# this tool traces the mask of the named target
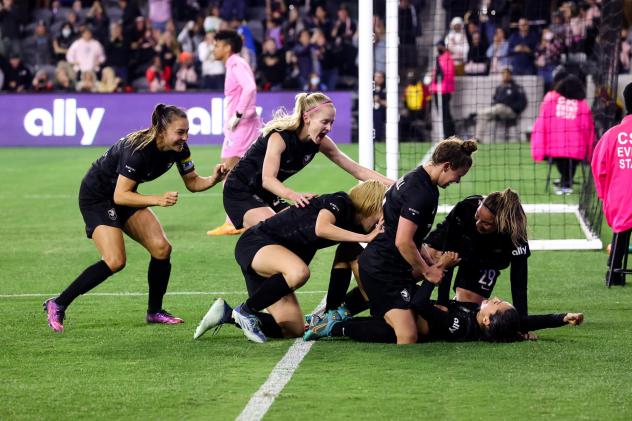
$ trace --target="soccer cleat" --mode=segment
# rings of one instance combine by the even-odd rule
[[[54,298],[50,298],[43,303],[44,310],[47,314],[48,324],[54,331],[58,333],[62,333],[64,329],[63,323],[65,316],[65,307],[57,304]]]
[[[147,313],[146,318],[146,322],[152,324],[166,324],[170,325],[184,323],[184,320],[180,318],[174,316],[165,310],[163,309],[158,312],[154,313]]]
[[[224,324],[232,321],[231,315],[232,309],[222,298],[218,298],[213,303],[197,327],[193,337],[193,339],[197,339],[210,329],[215,328],[214,334]]]
[[[341,321],[347,320],[352,318],[352,315],[350,311],[346,306],[347,305],[343,304],[336,310],[338,312],[341,318]]]
[[[338,310],[331,310],[326,313],[322,319],[317,320],[313,318],[310,328],[305,332],[303,337],[304,341],[316,340],[321,338],[330,336],[333,326],[338,323],[342,321],[342,317]]]
[[[232,224],[228,223],[224,223],[224,224],[211,230],[207,231],[207,236],[215,236],[234,235],[238,235],[242,234],[245,230],[244,228],[240,229],[236,229]]]
[[[258,343],[263,343],[267,341],[267,338],[261,329],[261,324],[259,319],[254,315],[242,309],[244,304],[241,304],[232,310],[232,317],[236,323],[240,326],[245,336],[251,341]]]

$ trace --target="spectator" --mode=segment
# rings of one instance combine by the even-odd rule
[[[379,71],[374,73],[373,106],[373,114],[374,138],[375,141],[385,141],[386,104],[385,74]]]
[[[629,32],[627,28],[622,28],[620,31],[620,49],[618,59],[618,64],[617,66],[619,74],[629,74],[631,69],[632,45],[629,40]]]
[[[128,82],[128,63],[130,62],[131,56],[128,43],[123,39],[123,28],[121,23],[117,22],[111,25],[111,32],[109,40],[106,45],[105,49],[106,53],[106,65],[113,69],[117,77],[119,77],[125,86]]]
[[[313,13],[310,17],[311,19],[308,25],[310,29],[320,29],[325,35],[328,39],[332,30],[332,23],[329,18],[327,10],[323,4],[317,4],[314,9]]]
[[[595,133],[593,120],[589,105],[585,98],[585,87],[579,78],[572,74],[567,76],[556,84],[553,91],[547,94],[540,108],[540,112],[534,124],[531,139],[531,151],[534,161],[541,161],[547,158],[554,162],[560,173],[560,185],[554,189],[557,195],[572,193],[573,180],[576,169],[583,161],[589,162],[592,155],[592,149],[595,139]]]
[[[91,70],[86,70],[81,72],[80,79],[76,84],[76,88],[77,92],[97,92],[97,86],[98,80],[95,72]]]
[[[486,54],[486,47],[482,44],[481,35],[479,31],[472,32],[472,42],[468,54],[467,62],[464,67],[465,73],[469,75],[485,75],[488,71],[488,60]]]
[[[216,32],[220,30],[223,21],[220,16],[220,8],[216,5],[212,5],[209,12],[208,16],[204,18],[203,25],[204,31],[207,33],[212,32]]]
[[[110,19],[106,14],[100,1],[95,1],[86,15],[86,23],[92,27],[94,38],[98,40],[103,45],[106,43],[109,37],[110,25]]]
[[[556,38],[560,40],[563,46],[570,44],[571,34],[570,25],[565,21],[563,12],[557,11],[552,14],[551,25],[550,23],[549,28],[553,33]]]
[[[407,84],[404,90],[403,100],[402,125],[403,138],[409,140],[418,141],[424,139],[419,139],[422,126],[425,130],[426,110],[426,102],[427,104],[426,90],[418,75],[413,71],[409,71],[407,75]]]
[[[512,71],[507,68],[502,71],[502,82],[496,89],[492,101],[492,106],[477,113],[476,138],[480,143],[491,143],[491,137],[489,133],[489,129],[490,123],[494,120],[507,120],[516,119],[519,115],[527,107],[527,99],[523,88],[513,80]]]
[[[258,77],[260,82],[261,90],[266,91],[275,91],[281,89],[285,76],[285,71],[286,65],[283,53],[277,50],[276,44],[274,40],[268,38],[263,42],[262,51],[257,68]]]
[[[26,91],[30,88],[32,81],[32,75],[29,69],[22,63],[21,56],[16,52],[12,52],[9,59],[9,65],[5,71],[4,90],[11,92],[22,92]]]
[[[80,38],[73,42],[73,43],[68,50],[66,60],[74,66],[75,70],[80,72],[89,71],[98,72],[100,67],[105,61],[106,57],[101,43],[93,38],[91,29],[89,27],[85,27]]]
[[[245,18],[246,4],[246,0],[230,0],[228,1],[223,1],[221,8],[221,16],[223,20],[230,21],[234,19],[242,22]]]
[[[75,85],[75,74],[71,66],[68,62],[64,61],[60,61],[57,65],[55,72],[54,91],[63,92],[76,92]]]
[[[178,35],[176,40],[180,43],[182,51],[193,53],[197,51],[197,47],[203,39],[200,34],[201,26],[195,21],[192,20],[187,22],[187,23]]]
[[[53,90],[54,86],[53,82],[51,81],[47,72],[44,68],[37,71],[32,83],[33,91],[38,92],[49,92]]]
[[[177,59],[181,52],[180,47],[176,39],[172,33],[167,31],[163,33],[159,33],[158,30],[154,30],[157,34],[157,41],[154,50],[155,54],[160,55],[164,65],[168,65],[173,68]]]
[[[23,44],[23,50],[24,62],[29,68],[37,70],[47,66],[53,66],[54,62],[52,43],[46,27],[43,21],[38,21],[35,27],[33,35],[25,40]]]
[[[463,18],[468,11],[469,2],[462,0],[442,0],[442,5],[445,10],[445,26],[446,30],[455,17]]]
[[[341,62],[339,66],[341,73],[348,75],[358,75],[355,66],[355,62],[357,53],[357,49],[354,45],[354,39],[357,29],[357,24],[351,19],[347,5],[343,3],[339,7],[337,14],[337,19],[332,28],[331,36],[334,41],[334,48],[342,48]]]
[[[158,55],[153,58],[152,63],[146,71],[146,78],[150,92],[167,92],[171,90],[171,86],[172,68],[169,66],[164,66],[160,57]]]
[[[198,59],[201,63],[202,84],[202,88],[212,90],[223,91],[224,85],[225,67],[222,61],[216,59],[214,55],[215,37],[215,32],[211,31],[206,33],[205,40],[198,45]]]
[[[96,85],[96,91],[100,93],[107,93],[118,92],[122,91],[122,82],[120,78],[116,76],[115,70],[111,67],[105,67],[102,71],[101,78]]]
[[[256,70],[257,61],[256,56],[256,50],[257,50],[254,38],[250,29],[246,24],[237,19],[233,19],[230,24],[230,27],[242,37],[243,46],[241,50],[240,55],[250,66],[253,72]]]
[[[179,64],[175,76],[175,91],[184,91],[197,88],[198,86],[198,76],[194,66],[194,56],[188,52],[185,51],[181,52],[178,60]]]
[[[22,23],[16,6],[13,0],[1,0],[0,5],[0,33],[3,38],[7,38],[12,44],[17,42],[20,37],[20,24]],[[17,48],[17,44],[13,46]]]
[[[454,123],[451,114],[450,105],[451,95],[454,91],[454,86],[455,66],[450,53],[447,49],[444,41],[438,41],[436,45],[437,51],[436,63],[433,72],[432,81],[430,89],[434,96],[435,106],[441,114],[443,133],[443,138],[447,138],[455,134]],[[439,110],[439,101],[441,104],[441,109]]]
[[[379,16],[375,15],[374,18],[374,68],[376,72],[380,72],[385,74],[386,70],[386,52],[385,31],[384,22]]]
[[[307,84],[305,85],[303,90],[307,92],[319,92],[326,91],[327,88],[322,82],[319,74],[315,72],[311,72],[309,75]]]
[[[314,62],[319,66],[319,72],[321,81],[328,90],[335,90],[337,85],[339,70],[338,66],[341,60],[342,50],[331,43],[327,41],[326,35],[319,29],[315,29],[312,38],[312,51],[315,56]]]
[[[83,8],[81,0],[75,0],[72,4],[71,8],[71,12],[75,13],[76,18],[76,22],[78,25],[82,25],[85,23],[85,19],[86,17]]]
[[[284,89],[291,90],[300,90],[303,85],[300,79],[300,71],[297,58],[293,51],[286,51],[286,62],[287,64],[286,77],[283,85]]]
[[[72,24],[68,22],[62,24],[60,32],[58,36],[53,39],[52,44],[54,53],[54,57],[55,61],[65,60],[68,49],[72,43],[76,40],[78,36]]]
[[[550,29],[546,28],[542,30],[542,38],[536,50],[535,57],[535,62],[539,77],[543,77],[545,92],[547,92],[552,88],[553,75],[553,71],[561,62],[561,57],[563,49],[561,41],[555,37],[554,33]]]
[[[493,39],[497,29],[503,26],[504,20],[509,10],[509,1],[505,0],[479,0],[476,7],[470,10],[474,18],[478,20],[482,37],[489,44]]]
[[[171,10],[171,0],[148,0],[148,16],[152,26],[152,28],[159,29],[162,33],[166,28],[166,23],[172,19]]]
[[[277,49],[281,50],[285,47],[282,32],[282,17],[271,17],[267,19],[266,23],[265,38],[271,39],[275,42]]]
[[[293,49],[294,54],[296,58],[299,70],[299,75],[300,85],[303,86],[307,84],[309,79],[309,74],[314,71],[314,58],[313,49],[310,40],[310,35],[308,30],[302,30],[299,35],[299,41]]]
[[[306,27],[306,26],[300,17],[299,8],[293,5],[289,5],[288,17],[282,25],[282,31],[283,43],[286,48],[293,48],[297,43],[299,36]]]
[[[462,17],[454,17],[450,24],[450,30],[445,38],[445,44],[454,62],[456,76],[464,74],[464,65],[467,59],[469,48],[468,41],[463,27],[464,23]]]
[[[534,64],[535,52],[538,42],[537,36],[535,32],[530,31],[528,21],[522,17],[518,23],[519,32],[512,34],[509,40],[509,53],[512,58],[512,73],[515,75],[532,75],[536,73]]]
[[[400,0],[398,12],[398,29],[400,46],[399,50],[399,60],[401,67],[405,68],[417,66],[416,36],[420,33],[416,10],[409,0]]]

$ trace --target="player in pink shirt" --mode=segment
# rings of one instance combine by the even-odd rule
[[[629,203],[630,197],[629,190],[632,183],[632,83],[626,86],[623,93],[626,109],[628,113],[619,124],[608,130],[601,138],[595,148],[591,165],[597,194],[603,203],[603,210],[608,224],[613,230],[612,250],[608,262],[608,270],[606,274],[606,285],[625,285],[625,279],[624,274],[619,272],[623,269],[623,259],[628,250],[630,235],[632,228],[632,207]]]
[[[224,89],[225,100],[224,119],[224,141],[221,154],[222,163],[230,170],[234,167],[250,146],[258,137],[262,125],[261,120],[256,112],[256,85],[254,75],[249,65],[239,54],[242,48],[243,42],[241,37],[237,32],[230,30],[221,30],[215,36],[215,42],[214,55],[216,60],[220,60],[224,63],[226,70]],[[224,224],[206,233],[211,236],[239,234],[242,230],[236,229],[228,217]]]

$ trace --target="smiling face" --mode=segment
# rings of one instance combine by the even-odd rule
[[[306,113],[304,117],[305,129],[309,138],[316,144],[320,144],[322,140],[332,129],[336,114],[335,107],[330,103],[326,104],[320,105],[318,109],[310,113]]]
[[[157,144],[159,150],[164,151],[173,151],[178,152],[182,151],[184,145],[188,139],[189,124],[187,118],[178,117],[169,123],[164,131],[158,139]]]
[[[470,167],[466,166],[455,170],[451,167],[449,163],[444,163],[442,170],[437,181],[437,185],[442,188],[446,188],[448,186],[453,183],[459,183],[461,178],[466,175]]]
[[[481,204],[478,208],[475,214],[476,226],[477,231],[482,234],[489,234],[493,233],[497,231],[497,226],[495,216],[487,207]]]

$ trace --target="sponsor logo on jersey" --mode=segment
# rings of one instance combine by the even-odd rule
[[[408,208],[408,211],[415,216],[417,216],[421,213],[417,210],[412,208]]]
[[[459,319],[455,317],[453,320],[452,326],[449,329],[450,333],[454,334],[455,332],[459,330],[460,326]]]
[[[117,214],[115,209],[113,208],[109,209],[108,209],[107,213],[109,218],[114,221],[117,219]]]
[[[520,246],[515,249],[512,251],[512,255],[517,256],[522,255],[526,255],[527,251],[527,247],[526,245],[524,246]]]
[[[126,164],[125,167],[125,168],[128,172],[132,173],[136,172],[135,168],[131,167],[130,166]]]
[[[330,208],[337,212],[340,212],[340,210],[337,205],[331,202],[330,201],[329,206]]]
[[[407,289],[403,289],[400,293],[400,294],[402,298],[405,302],[410,302],[410,294],[408,290]]]

